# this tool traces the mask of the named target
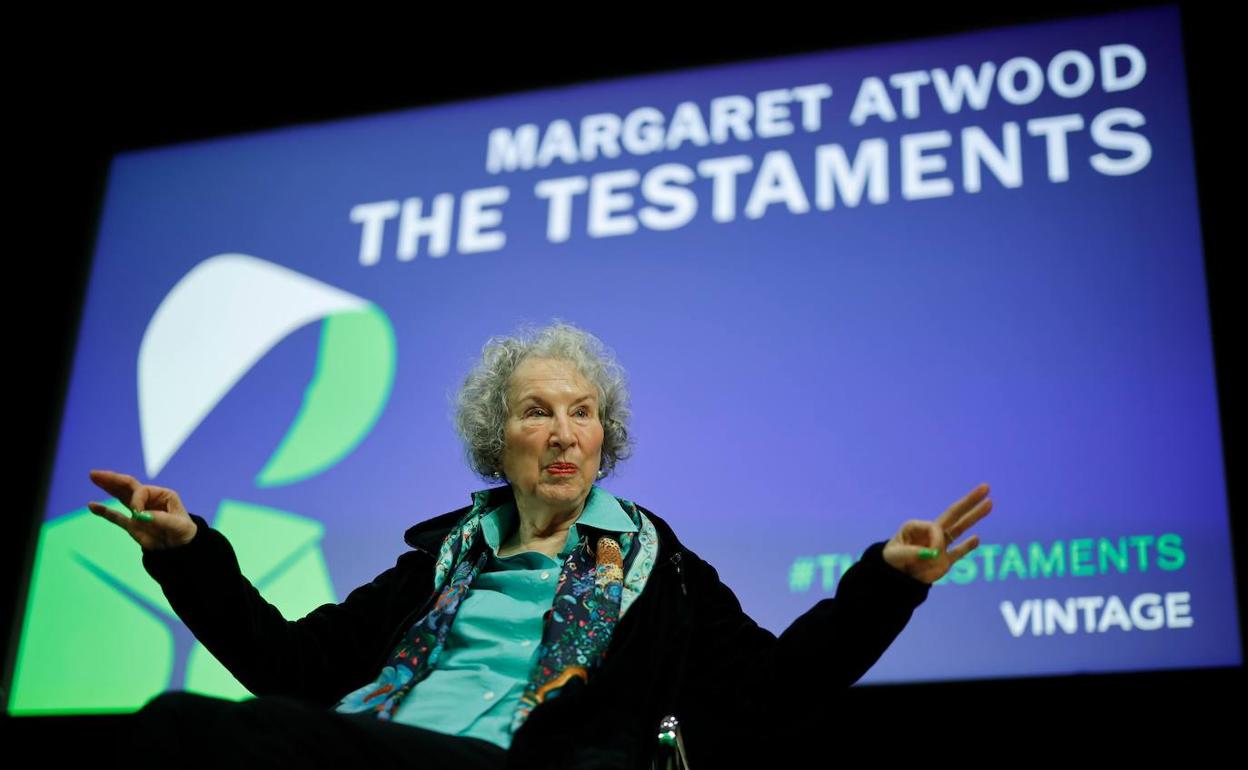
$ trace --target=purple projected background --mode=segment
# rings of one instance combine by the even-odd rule
[[[1239,644],[1213,364],[1177,11],[1162,9],[572,87],[126,154],[113,163],[46,511],[51,520],[100,497],[86,478],[90,467],[142,474],[135,375],[138,346],[155,308],[187,271],[214,254],[240,252],[270,261],[372,301],[391,318],[399,354],[394,388],[378,424],[353,452],[323,474],[291,486],[259,490],[253,480],[294,418],[315,362],[320,325],[301,328],[252,369],[151,483],[177,489],[191,510],[210,517],[221,497],[252,501],[325,521],[324,551],[339,599],[395,562],[406,526],[463,505],[481,484],[466,470],[449,419],[448,399],[487,337],[558,315],[593,332],[615,349],[630,375],[637,451],[604,486],[665,516],[686,545],[711,562],[756,621],[777,632],[833,589],[843,559],[892,534],[905,518],[932,518],[979,482],[991,483],[995,512],[980,525],[975,577],[941,582],[866,680],[875,682],[1237,664]],[[815,131],[794,99],[786,135],[745,138],[491,174],[486,165],[491,130],[567,120],[652,107],[668,119],[683,101],[707,110],[714,99],[827,83]],[[568,240],[552,242],[537,182],[632,169],[642,178],[660,164],[682,164],[699,207],[687,225],[601,237],[590,235],[586,193],[574,197]],[[427,217],[435,195],[502,186],[502,248],[462,254],[453,236],[446,256],[430,257],[428,237],[410,261],[396,256],[397,219],[386,222],[376,264],[361,264],[365,228],[349,216],[359,204],[421,197]],[[1067,99],[1048,87],[1026,104],[1007,103],[994,83],[985,108],[944,112],[931,84],[919,89],[919,114],[909,118],[890,75],[1029,57],[1042,68],[1068,49],[1083,52],[1098,70],[1090,91]],[[1034,599],[1158,595],[1186,592],[1188,627],[1086,630],[1011,634],[1009,619]],[[1136,539],[1129,572],[1042,578],[1010,573],[992,547],[1169,534],[1169,552]],[[818,203],[817,148],[837,143],[851,160],[873,138],[887,145],[887,199]],[[1020,126],[1021,186],[1007,186],[982,163],[982,190],[969,192],[962,165],[963,129],[977,125],[1000,148],[1011,123]],[[746,213],[751,191],[773,151],[788,153],[809,207],[779,201],[754,218]],[[951,141],[927,144],[921,155],[946,160],[920,177],[951,180],[950,194],[906,197],[904,137],[945,130]],[[1133,87],[1107,93],[1102,86],[1100,48],[1130,44],[1147,58],[1146,75]],[[1028,120],[1078,114],[1083,127],[1067,133],[1068,181],[1054,181],[1052,149]],[[1098,145],[1091,128],[1097,116],[1122,107],[1140,113],[1142,125],[1114,124],[1117,135],[1144,137],[1147,147]],[[898,117],[850,122],[865,78],[880,77]],[[698,163],[736,155],[750,161],[728,202]],[[611,217],[637,216],[647,202],[635,181],[615,186],[635,198]],[[1089,160],[1102,152],[1114,164],[1144,160],[1128,173],[1104,173]]]

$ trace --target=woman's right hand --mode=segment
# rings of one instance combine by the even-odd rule
[[[121,527],[146,551],[174,548],[190,542],[197,532],[197,527],[175,491],[166,488],[142,484],[133,476],[104,470],[92,470],[89,475],[92,482],[128,507],[133,515],[127,516],[96,502],[88,502],[91,511]]]

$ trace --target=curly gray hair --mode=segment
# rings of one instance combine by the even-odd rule
[[[501,472],[508,409],[507,396],[512,375],[519,363],[529,357],[568,360],[598,390],[599,416],[604,431],[600,467],[603,477],[610,474],[618,463],[631,455],[632,441],[629,431],[630,408],[625,373],[612,352],[596,336],[555,318],[549,325],[538,328],[530,324],[522,326],[516,336],[493,336],[483,345],[481,357],[469,372],[454,399],[454,423],[464,447],[467,463],[488,484],[500,481],[494,473]]]

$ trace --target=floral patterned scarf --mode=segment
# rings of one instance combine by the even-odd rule
[[[514,714],[511,727],[513,734],[537,705],[558,695],[561,688],[574,678],[587,682],[592,671],[601,665],[615,624],[642,589],[654,564],[658,544],[656,529],[631,501],[616,498],[637,527],[637,532],[606,533],[587,525],[578,528],[581,537],[574,551],[564,560],[552,607],[544,616],[543,632],[526,688]],[[435,668],[460,605],[490,555],[480,528],[490,489],[473,493],[474,507],[444,539],[435,568],[434,592],[438,596],[431,610],[411,627],[389,658],[378,679],[344,697],[334,709],[340,712],[373,712],[379,720],[392,720],[406,694]]]

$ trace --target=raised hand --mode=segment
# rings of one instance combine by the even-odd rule
[[[147,551],[173,548],[190,542],[197,532],[197,525],[190,517],[176,492],[167,488],[141,484],[134,476],[103,470],[92,470],[89,475],[92,482],[122,502],[131,511],[129,516],[117,512],[99,503],[89,502],[88,507],[94,513],[112,522],[123,529]]]
[[[930,584],[938,580],[948,572],[952,565],[980,544],[979,536],[975,535],[955,547],[949,547],[978,521],[988,515],[992,507],[992,501],[988,496],[989,488],[986,483],[978,486],[951,506],[933,521],[919,520],[907,520],[885,546],[882,556],[890,565],[916,579]]]

